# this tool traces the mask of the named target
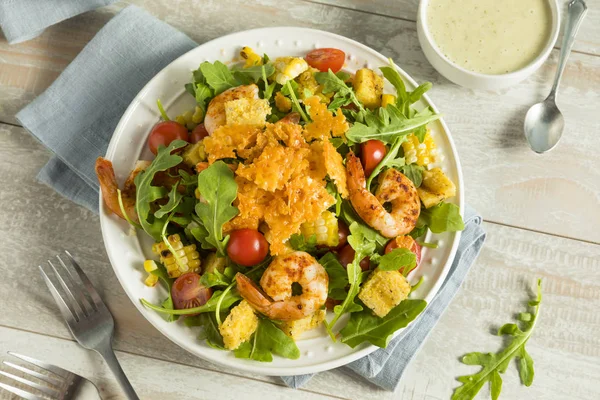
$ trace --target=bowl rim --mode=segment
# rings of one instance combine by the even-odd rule
[[[417,23],[421,25],[422,32],[428,43],[438,57],[451,67],[459,72],[474,78],[483,79],[491,81],[501,81],[511,79],[519,79],[529,75],[546,60],[556,43],[560,30],[560,21],[561,11],[557,0],[544,0],[549,4],[552,15],[552,30],[548,40],[542,51],[530,63],[519,69],[508,73],[500,74],[485,74],[469,70],[453,62],[441,52],[437,44],[431,35],[428,27],[426,15],[427,6],[431,0],[420,0],[417,14]]]

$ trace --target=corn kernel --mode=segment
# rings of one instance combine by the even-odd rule
[[[251,67],[257,65],[262,65],[263,63],[262,57],[255,53],[252,48],[246,46],[241,49],[240,56],[245,60],[245,64],[244,67],[246,68]]]
[[[155,270],[158,268],[155,261],[153,260],[145,260],[143,266],[144,264],[144,267],[145,271],[150,272]]]
[[[427,132],[422,143],[420,143],[417,137],[413,134],[408,135],[402,145],[407,163],[415,163],[420,166],[424,166],[430,169],[432,165],[435,165],[437,161],[437,149],[434,141],[429,132]]]
[[[198,124],[202,122],[204,118],[204,111],[198,106],[196,106],[194,112],[194,113],[192,116],[192,121],[193,123]]]
[[[158,277],[150,273],[144,282],[146,286],[153,287],[158,283]]]
[[[160,260],[164,265],[170,277],[174,278],[179,276],[183,273],[190,272],[199,272],[201,263],[198,251],[197,252],[195,244],[184,246],[178,233],[170,236],[167,239],[173,251],[163,242],[155,243],[152,247],[152,251],[156,254],[160,256]]]
[[[390,104],[395,104],[396,102],[396,96],[389,94],[384,94],[382,97],[381,103],[381,107],[385,107]]]
[[[310,222],[306,222],[301,225],[301,232],[307,240],[313,235],[315,235],[317,240],[317,244],[332,247],[339,245],[338,226],[338,222],[335,214],[329,211],[324,211],[317,220]]]

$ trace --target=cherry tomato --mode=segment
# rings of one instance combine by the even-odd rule
[[[331,48],[321,48],[310,51],[305,58],[308,64],[312,67],[317,69],[322,72],[326,72],[330,69],[334,72],[338,72],[343,66],[345,59],[345,53],[339,49]]]
[[[335,248],[340,249],[343,247],[347,244],[347,238],[350,234],[349,228],[348,227],[345,222],[341,221],[343,220],[338,220],[338,234],[339,242],[337,247]]]
[[[264,260],[268,253],[268,243],[264,237],[259,231],[252,229],[239,229],[231,232],[229,241],[227,247],[228,256],[236,263],[245,266],[252,266],[258,264]]]
[[[208,136],[209,136],[208,132],[205,127],[206,126],[202,123],[198,125],[197,125],[191,133],[189,139],[190,143],[196,143],[200,141],[204,138]]]
[[[370,140],[361,144],[361,159],[365,173],[365,177],[369,177],[370,175],[386,154],[387,150],[383,142],[376,140]]]
[[[183,275],[176,279],[171,289],[171,294],[175,310],[176,309],[185,309],[197,307],[204,305],[209,300],[212,295],[212,289],[204,287],[200,282],[200,275],[196,273],[191,272]],[[196,314],[190,314],[189,316],[198,315]]]
[[[156,155],[159,145],[168,146],[173,141],[178,139],[188,141],[188,132],[186,127],[174,121],[165,121],[157,124],[153,127],[148,140],[148,145],[152,153]]]
[[[338,254],[338,258],[343,267],[346,268],[348,264],[352,263],[354,259],[355,253],[354,249],[349,245],[347,245],[341,249]],[[370,258],[365,256],[360,262],[360,266],[363,271],[369,270],[370,266]]]
[[[385,254],[389,253],[393,250],[397,248],[405,248],[411,250],[416,256],[416,266],[418,267],[420,263],[421,257],[421,253],[422,249],[420,245],[411,237],[407,235],[403,236],[399,236],[396,238],[389,241],[385,248]]]

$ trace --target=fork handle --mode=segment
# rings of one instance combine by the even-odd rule
[[[122,389],[126,395],[127,399],[132,400],[139,400],[139,398],[125,374],[109,342],[108,344],[103,344],[100,348],[95,349],[104,359],[110,369],[117,380]]]

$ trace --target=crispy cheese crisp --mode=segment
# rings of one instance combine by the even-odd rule
[[[235,180],[238,186],[238,194],[233,203],[239,210],[239,214],[223,226],[224,232],[229,232],[233,230],[248,228],[249,229],[258,229],[260,223],[264,218],[264,212],[268,207],[273,198],[273,194],[262,189],[252,182],[240,176],[236,176]]]
[[[308,109],[308,113],[313,121],[305,125],[305,137],[308,142],[317,139],[328,139],[331,137],[340,137],[350,128],[344,116],[339,109],[336,116],[327,109],[327,105],[320,102],[318,97],[314,96],[304,101]]]
[[[317,180],[321,180],[325,178],[327,174],[327,171],[324,160],[323,141],[319,140],[313,141],[310,145],[310,152],[307,158],[308,162],[308,167],[307,174],[313,179]]]
[[[226,125],[218,128],[209,136],[203,140],[205,150],[208,155],[209,164],[213,163],[217,160],[225,158],[236,158],[238,152],[248,149],[255,146],[258,134],[263,130],[259,127],[248,125]]]
[[[347,198],[349,194],[348,191],[346,177],[346,171],[344,167],[342,158],[333,145],[328,139],[323,142],[323,155],[325,168],[329,176],[333,181],[342,198]]]

